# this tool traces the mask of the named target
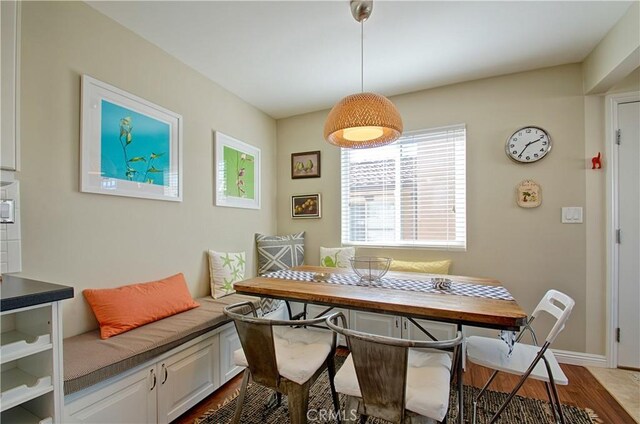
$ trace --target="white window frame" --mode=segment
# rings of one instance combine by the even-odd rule
[[[395,178],[394,203],[395,207],[394,220],[394,240],[384,241],[368,241],[350,240],[351,230],[351,216],[348,204],[347,181],[349,177],[349,166],[346,162],[351,154],[348,149],[341,149],[341,212],[342,218],[341,233],[342,245],[351,246],[376,247],[405,247],[444,250],[451,250],[466,251],[467,243],[467,215],[466,148],[466,128],[465,123],[443,127],[431,128],[404,133],[402,137],[391,146],[397,146],[397,150],[389,152],[388,147],[369,149],[373,156],[385,150],[386,157],[393,157],[399,165],[401,158],[401,147],[412,145],[414,137],[425,137],[429,134],[444,132],[458,134],[457,139],[452,140],[452,145],[456,155],[456,160],[450,171],[456,175],[450,177],[455,183],[462,180],[462,187],[455,187],[453,205],[456,212],[455,219],[447,222],[447,232],[451,224],[456,235],[445,240],[401,240],[401,218],[403,210],[400,209],[401,201],[401,165],[395,166]],[[404,209],[405,213],[412,209]],[[418,141],[425,144],[426,141]],[[460,140],[460,131],[462,135]]]

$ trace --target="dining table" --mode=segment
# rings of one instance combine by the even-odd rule
[[[494,279],[452,275],[443,275],[409,272],[388,272],[378,281],[364,281],[348,268],[330,268],[306,265],[268,273],[233,284],[235,291],[242,294],[307,303],[387,314],[406,317],[429,335],[414,319],[423,319],[456,324],[460,332],[464,325],[508,331],[517,331],[527,323],[527,315],[501,282]],[[462,349],[458,348],[454,355],[454,371],[457,376],[458,422],[463,423]],[[447,281],[446,287],[433,283]]]

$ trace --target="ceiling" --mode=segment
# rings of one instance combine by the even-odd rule
[[[348,1],[174,1],[88,2],[91,6],[143,37],[238,96],[276,119],[328,108],[344,96],[360,91],[360,26],[351,16]],[[581,62],[624,14],[632,2],[602,1],[566,1],[511,2],[403,1],[374,1],[372,17],[364,24],[364,89],[390,96],[448,84],[569,63]]]

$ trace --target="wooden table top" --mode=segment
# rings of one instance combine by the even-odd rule
[[[455,323],[474,326],[501,329],[518,330],[526,321],[527,315],[515,301],[500,300],[469,296],[411,291],[362,286],[345,285],[322,282],[312,282],[258,277],[235,283],[234,288],[238,293],[354,309]],[[502,285],[499,281],[488,279],[446,275],[455,282],[489,285]],[[433,277],[444,277],[440,275],[414,273],[388,272],[386,277],[421,279],[427,280]],[[292,268],[299,271],[350,274],[351,270],[310,266]]]

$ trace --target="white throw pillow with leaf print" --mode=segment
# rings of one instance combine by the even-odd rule
[[[349,258],[354,257],[355,255],[355,247],[330,248],[320,247],[320,265],[325,267],[342,268],[350,268],[350,263]]]
[[[245,265],[246,259],[245,252],[217,252],[209,249],[209,261],[211,296],[216,299],[235,292],[233,285],[235,282],[243,280],[245,275]]]

